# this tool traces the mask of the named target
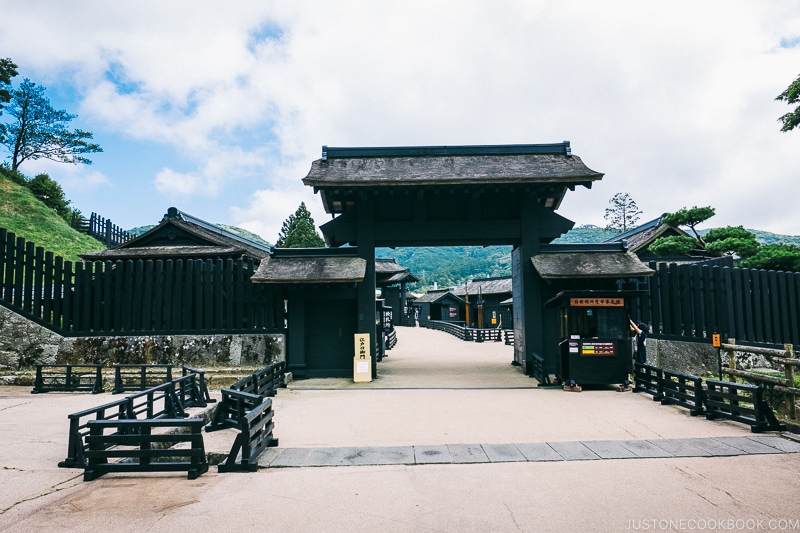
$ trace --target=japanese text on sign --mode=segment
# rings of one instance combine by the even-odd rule
[[[607,297],[609,298],[570,298],[570,307],[624,307],[624,298]]]

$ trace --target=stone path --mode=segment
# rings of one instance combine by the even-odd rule
[[[259,466],[269,468],[343,466],[448,464],[560,461],[576,461],[610,459],[710,457],[792,453],[800,453],[800,443],[774,436],[754,436],[734,437],[636,440],[606,440],[504,444],[465,444],[353,447],[271,448],[264,451],[259,458]]]

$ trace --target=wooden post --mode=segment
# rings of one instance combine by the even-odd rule
[[[785,370],[786,386],[790,388],[795,388],[794,377],[794,366],[789,364],[784,364]],[[789,415],[793,420],[797,420],[796,413],[796,396],[793,394],[789,394],[788,398],[789,404]],[[783,345],[787,352],[785,357],[789,358],[794,358],[793,344],[789,343]]]
[[[728,365],[730,369],[736,369],[735,351],[733,349],[729,349],[725,351],[729,352],[728,353]],[[736,345],[735,339],[729,337],[728,344],[732,345]],[[736,382],[736,377],[730,374],[729,376],[730,381],[734,383]]]

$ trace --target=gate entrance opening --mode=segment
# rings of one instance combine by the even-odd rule
[[[567,191],[582,186],[589,188],[604,175],[587,167],[571,150],[569,141],[556,144],[473,146],[351,148],[323,147],[322,157],[314,162],[303,182],[320,194],[324,207],[334,218],[320,227],[327,244],[332,247],[351,246],[356,248],[356,255],[365,261],[364,279],[357,287],[357,332],[376,335],[375,306],[375,248],[405,246],[512,245],[513,308],[515,336],[514,360],[525,367],[528,352],[543,353],[548,372],[555,372],[556,356],[544,347],[542,281],[529,259],[539,254],[540,247],[571,229],[574,223],[555,213]],[[292,368],[292,348],[288,346],[288,367]],[[375,370],[375,350],[373,345],[372,356]]]

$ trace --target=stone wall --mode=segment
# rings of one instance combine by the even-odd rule
[[[0,367],[15,369],[32,368],[37,364],[73,364],[80,363],[113,365],[117,364],[170,364],[200,367],[239,366],[265,366],[285,359],[285,340],[283,334],[211,335],[178,335],[111,337],[89,337],[65,338],[5,308],[0,306]]]
[[[704,377],[711,374],[717,377],[719,362],[718,351],[710,344],[647,338],[648,364],[664,369],[676,371]],[[735,353],[737,368],[742,369],[763,368],[761,369],[776,368],[766,357],[748,353]],[[723,367],[728,367],[728,356],[724,350],[721,354],[721,362]]]

